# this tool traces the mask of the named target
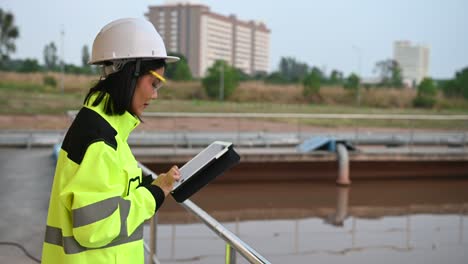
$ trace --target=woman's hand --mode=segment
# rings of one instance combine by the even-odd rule
[[[166,173],[159,174],[157,178],[151,183],[161,188],[166,196],[171,192],[173,187],[174,181],[179,181],[181,176],[180,177],[180,172],[178,167],[174,165],[170,170]]]

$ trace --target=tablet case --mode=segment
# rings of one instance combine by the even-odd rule
[[[217,177],[223,174],[227,170],[239,163],[240,157],[233,148],[232,144],[226,153],[224,153],[221,157],[205,166],[171,193],[174,198],[177,202],[181,203],[191,196],[210,182]]]

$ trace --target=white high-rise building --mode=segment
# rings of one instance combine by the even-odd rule
[[[430,52],[429,47],[421,45],[413,45],[408,41],[398,41],[394,43],[394,60],[397,61],[402,71],[403,82],[408,86],[414,87],[414,86],[419,84],[425,77],[428,77],[429,69],[429,56]]]
[[[259,22],[238,20],[235,15],[225,16],[211,12],[209,7],[189,1],[167,1],[163,6],[150,6],[149,11],[146,15],[150,22],[152,22],[164,40],[168,52],[176,52],[182,54],[186,57],[194,77],[203,77],[210,66],[217,60],[222,60],[248,74],[252,75],[258,72],[269,72],[270,31],[263,22]]]

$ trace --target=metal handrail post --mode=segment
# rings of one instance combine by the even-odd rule
[[[240,129],[241,131],[240,122],[241,120],[239,116],[237,119],[237,143],[239,146],[241,141],[240,136],[240,132],[241,134]]]
[[[466,140],[466,132],[463,132],[463,136],[462,143],[463,150],[465,150]]]
[[[301,130],[301,121],[298,117],[297,119],[297,137],[300,142],[301,140],[302,135]]]
[[[174,130],[172,130],[176,132],[174,134],[174,138],[173,147],[174,153],[176,153],[177,147],[177,136],[178,132],[177,127],[177,118],[175,117],[173,118],[173,122]]]
[[[409,139],[410,152],[413,152],[414,138],[414,128],[412,120],[409,120],[410,126],[410,141]]]
[[[28,135],[27,144],[26,142],[26,147],[28,150],[31,149],[33,142],[33,132],[31,131]]]
[[[231,245],[227,243],[226,246],[226,250],[225,263],[228,264],[235,264],[236,262],[236,253],[235,249],[231,247]]]
[[[213,231],[220,237],[228,243],[238,252],[243,256],[251,263],[270,263],[270,262],[249,246],[221,224],[207,213],[189,200],[184,201],[186,202],[181,203],[188,211],[194,214],[203,222]]]
[[[150,256],[153,256],[157,254],[157,227],[158,217],[156,213],[151,219],[150,222]],[[151,259],[153,264],[157,264],[153,258]]]

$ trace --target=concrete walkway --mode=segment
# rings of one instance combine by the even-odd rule
[[[55,166],[51,156],[52,152],[50,148],[40,149],[30,149],[0,148],[0,242],[12,242],[20,244],[34,257],[40,259],[41,255],[50,192]],[[22,252],[20,248],[8,245],[0,245],[0,263],[16,263],[18,264],[35,263]]]

